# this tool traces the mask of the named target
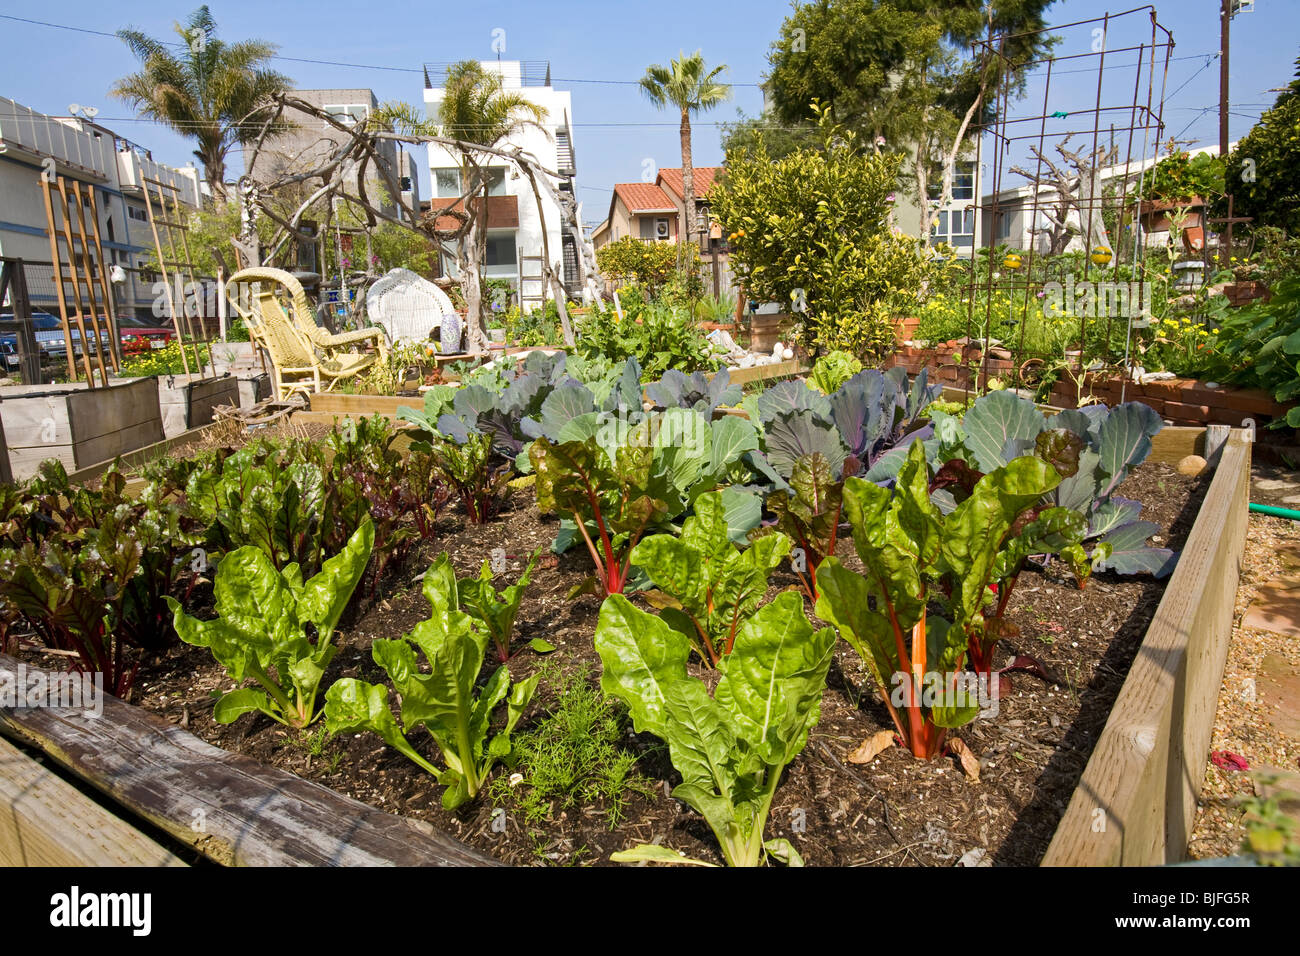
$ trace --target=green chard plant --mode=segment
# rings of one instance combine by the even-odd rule
[[[507,667],[497,667],[479,692],[475,693],[490,637],[471,615],[461,610],[456,575],[445,553],[426,572],[422,588],[432,614],[400,640],[376,639],[371,650],[375,661],[388,675],[400,698],[400,726],[390,707],[388,688],[351,678],[340,679],[327,691],[325,711],[327,729],[332,733],[357,730],[370,730],[419,766],[433,774],[446,789],[441,804],[451,810],[477,797],[495,763],[511,754],[511,734],[536,690],[538,675],[512,685]],[[406,736],[421,725],[431,734],[441,753],[446,768],[440,770],[416,750]],[[493,710],[504,701],[507,707],[504,727],[492,735],[490,726]],[[428,672],[421,671],[416,655],[417,648],[428,662]]]
[[[749,617],[767,591],[769,574],[790,552],[790,539],[779,533],[758,538],[744,552],[731,541],[724,495],[719,492],[707,492],[696,499],[694,514],[685,520],[680,535],[658,534],[641,539],[631,553],[632,564],[643,568],[660,591],[653,600],[661,606],[660,618],[691,641],[694,650],[712,667],[717,667],[722,657],[732,653],[742,622]]]
[[[813,629],[805,617],[801,597],[789,591],[748,617],[738,630],[731,654],[720,661],[721,676],[711,696],[706,684],[686,671],[693,642],[658,616],[637,609],[623,595],[611,595],[602,606],[594,643],[603,663],[602,690],[627,704],[636,731],[654,734],[667,743],[672,763],[683,779],[671,794],[701,812],[718,840],[725,862],[733,866],[758,866],[769,856],[796,866],[803,862],[789,841],[763,839],[771,804],[785,767],[801,752],[817,719],[836,638],[832,628]],[[614,855],[615,861],[693,862],[664,847],[642,845]]]
[[[457,584],[461,608],[482,624],[490,636],[500,663],[504,663],[511,658],[511,644],[518,611],[540,553],[540,549],[531,555],[527,565],[517,581],[498,592],[493,583],[495,577],[490,560],[485,560],[477,577],[459,578]],[[534,641],[534,647],[542,646]]]
[[[278,570],[262,550],[248,545],[228,554],[220,563],[214,585],[217,619],[204,622],[188,616],[174,599],[168,598],[177,632],[186,643],[207,648],[237,684],[252,679],[258,687],[238,687],[217,700],[213,718],[219,723],[231,723],[247,712],[258,711],[287,726],[302,730],[320,717],[315,703],[326,669],[337,652],[332,634],[365,570],[373,546],[374,528],[366,518],[341,552],[325,560],[319,573],[305,581],[296,563]]]
[[[510,462],[495,460],[492,450],[492,437],[485,434],[471,434],[463,444],[436,438],[431,443],[419,442],[412,443],[412,450],[429,456],[432,472],[460,498],[470,524],[484,524],[503,509],[508,495],[508,483],[510,479]]]
[[[850,571],[831,555],[818,570],[817,616],[833,624],[861,657],[877,683],[900,738],[915,756],[928,759],[942,753],[948,732],[973,720],[980,710],[977,692],[962,675],[962,663],[970,647],[982,646],[989,637],[984,611],[993,598],[990,586],[1029,546],[1020,542],[1041,534],[1077,532],[1082,519],[1072,519],[1061,509],[1036,510],[1042,497],[1061,483],[1061,474],[1039,457],[1022,456],[978,479],[965,499],[946,517],[931,499],[931,478],[921,440],[913,443],[891,491],[857,477],[845,480],[844,505],[865,574]]]

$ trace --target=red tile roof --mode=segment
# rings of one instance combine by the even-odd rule
[[[631,213],[673,211],[675,207],[672,201],[656,184],[644,183],[620,183],[614,185],[614,191]]]
[[[693,167],[693,188],[697,200],[703,198],[714,181],[715,177],[722,171],[723,167]],[[660,168],[657,182],[670,190],[677,200],[684,200],[684,192],[682,168]]]

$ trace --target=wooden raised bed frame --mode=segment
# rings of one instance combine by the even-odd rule
[[[425,825],[380,811],[312,782],[209,745],[183,729],[138,708],[106,696],[103,719],[91,720],[50,709],[0,709],[0,734],[42,750],[50,760],[105,795],[99,806],[0,740],[0,795],[9,818],[0,824],[0,861],[101,864],[172,863],[175,856],[130,824],[131,816],[146,819],[177,843],[227,865],[493,865],[492,859]],[[1219,451],[1216,472],[1164,596],[1043,861],[1043,865],[1148,865],[1182,860],[1194,817],[1232,624],[1233,604],[1243,556],[1249,488],[1250,434],[1235,429]],[[1171,461],[1206,450],[1207,429],[1168,428],[1155,436],[1151,461]],[[0,656],[0,673],[18,666],[14,660]]]

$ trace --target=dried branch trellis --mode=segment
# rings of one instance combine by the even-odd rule
[[[366,229],[387,221],[425,236],[444,250],[448,243],[455,243],[469,314],[469,351],[482,352],[487,346],[478,280],[483,250],[465,239],[472,234],[478,217],[487,215],[484,201],[472,202],[473,188],[423,214],[403,199],[396,173],[380,155],[379,147],[382,142],[441,146],[471,157],[490,157],[510,162],[529,183],[542,225],[543,281],[554,297],[566,345],[573,346],[574,337],[558,260],[552,260],[547,235],[543,194],[557,206],[570,231],[584,243],[575,197],[559,188],[563,176],[520,147],[494,147],[414,131],[396,132],[362,124],[348,125],[319,107],[289,94],[279,94],[245,165],[251,170],[286,112],[301,114],[326,125],[339,135],[339,141],[328,140],[334,148],[305,169],[289,170],[264,183],[245,175],[239,182],[238,194],[241,205],[241,233],[235,243],[244,267],[263,264],[257,230],[258,217],[264,216],[276,225],[265,258],[273,262],[294,240],[312,242],[317,236],[302,229],[303,218],[322,205],[332,210],[335,200],[349,204],[364,215]],[[598,298],[601,279],[593,267],[594,254],[578,255],[579,280],[587,299]],[[397,211],[386,210],[369,195],[365,181],[373,169]],[[273,200],[291,190],[305,187],[312,189],[290,214],[277,209]],[[452,228],[438,226],[449,218],[456,223]]]

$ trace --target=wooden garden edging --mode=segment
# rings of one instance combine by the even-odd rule
[[[0,866],[185,866],[183,861],[3,739],[0,739]]]
[[[1183,860],[1194,820],[1233,621],[1235,598],[1243,559],[1249,502],[1251,446],[1247,432],[1233,429],[1221,452],[1215,475],[1164,595],[1041,865],[1048,866],[1155,865]]]
[[[423,397],[412,396],[402,397],[327,392],[310,395],[310,410],[294,413],[294,419],[300,421],[330,421],[333,417],[354,416],[369,417],[377,414],[396,419],[398,408],[405,406],[417,409],[423,408]],[[734,384],[744,384],[805,374],[811,370],[797,358],[769,365],[730,370],[730,381]]]
[[[218,748],[155,715],[105,694],[102,717],[93,720],[74,711],[51,708],[0,708],[0,733],[31,745],[123,807],[216,862],[228,865],[496,865],[490,858],[431,828],[375,809],[320,785]],[[0,760],[0,793],[12,807],[11,792],[21,793],[32,769]],[[12,828],[0,826],[0,861],[22,851],[13,844]],[[0,654],[0,676],[17,683],[19,661]],[[63,841],[75,844],[81,839],[75,831],[63,834]],[[38,668],[25,666],[29,678]]]

